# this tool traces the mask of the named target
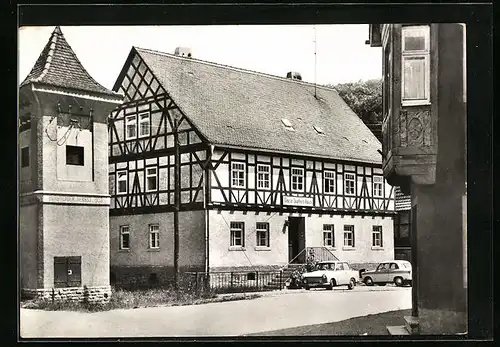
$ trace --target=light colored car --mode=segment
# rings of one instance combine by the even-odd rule
[[[317,263],[315,271],[302,274],[301,280],[303,288],[307,290],[314,287],[325,288],[331,290],[335,287],[345,285],[350,289],[354,288],[359,277],[358,271],[352,270],[347,262],[339,261],[325,261]]]
[[[405,260],[391,260],[389,261],[381,262],[375,270],[362,272],[361,275],[361,281],[368,286],[371,286],[375,284],[380,285],[384,285],[388,283],[393,283],[397,286],[410,285],[412,284],[412,267],[410,262]]]

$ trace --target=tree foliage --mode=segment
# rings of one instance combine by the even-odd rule
[[[345,83],[327,86],[335,88],[343,99],[352,110],[362,119],[365,124],[382,123],[382,79],[374,79],[370,80]]]

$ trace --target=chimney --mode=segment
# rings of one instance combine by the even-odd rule
[[[179,56],[186,57],[190,58],[192,56],[191,49],[188,47],[177,47],[174,52],[174,54]]]
[[[295,72],[291,71],[293,72],[288,72],[286,76],[286,78],[293,79],[302,80],[301,74],[299,72]]]

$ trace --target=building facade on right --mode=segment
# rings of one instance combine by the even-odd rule
[[[418,328],[413,331],[422,334],[451,334],[466,333],[467,325],[466,171],[466,46],[465,25],[449,23],[434,24],[393,24],[371,25],[368,43],[373,47],[382,47],[383,57],[383,135],[382,150],[384,175],[389,184],[400,187],[402,192],[411,196],[410,224],[411,250],[411,260],[413,265],[412,316],[407,318]]]

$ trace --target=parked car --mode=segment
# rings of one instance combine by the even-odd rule
[[[366,271],[361,274],[361,281],[368,286],[371,286],[375,284],[380,285],[385,285],[388,283],[393,283],[397,286],[412,285],[412,267],[410,262],[405,260],[391,260],[389,261],[381,262],[374,271]]]
[[[301,280],[303,288],[307,290],[311,288],[325,288],[331,290],[335,287],[345,285],[352,290],[355,286],[360,274],[356,271],[351,269],[347,262],[339,261],[323,261],[318,263],[314,271],[302,274]]]

